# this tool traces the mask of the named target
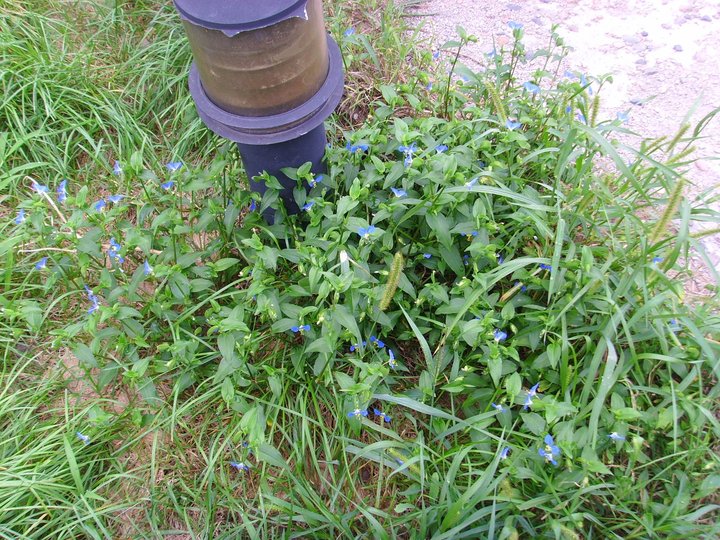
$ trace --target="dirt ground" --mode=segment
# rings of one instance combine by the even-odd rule
[[[689,121],[694,124],[720,104],[720,0],[517,0],[513,2],[494,0],[427,0],[414,10],[424,23],[424,30],[437,45],[456,38],[456,26],[460,25],[480,40],[465,50],[462,60],[469,65],[484,63],[484,54],[493,49],[493,39],[500,44],[509,42],[513,34],[507,23],[512,20],[524,25],[526,50],[533,51],[547,44],[552,24],[559,24],[558,32],[573,49],[568,58],[566,68],[594,75],[613,73],[614,82],[602,90],[602,117],[615,118],[616,112],[629,112],[627,128],[645,137],[672,136],[690,113]],[[710,189],[720,190],[720,115],[703,131],[704,137],[697,145],[697,156],[706,158],[688,167],[687,178],[692,184],[686,195],[691,198]],[[720,234],[704,239],[705,247],[715,268],[720,270]],[[711,205],[720,212],[720,200]]]

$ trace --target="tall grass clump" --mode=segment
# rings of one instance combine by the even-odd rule
[[[211,163],[198,167],[180,154],[159,158],[140,146],[101,178],[106,190],[80,181],[33,181],[16,188],[17,205],[3,228],[4,315],[18,345],[42,340],[78,361],[99,394],[124,390],[135,398],[125,413],[128,431],[95,431],[82,456],[107,455],[106,469],[69,468],[103,481],[92,485],[97,498],[109,501],[118,493],[142,493],[129,514],[123,500],[91,512],[97,536],[118,534],[264,538],[278,536],[412,538],[639,538],[717,535],[719,329],[717,294],[687,302],[682,287],[691,251],[703,247],[689,232],[692,220],[719,221],[703,202],[679,198],[689,154],[678,157],[701,129],[631,149],[615,141],[624,120],[597,120],[602,80],[557,70],[566,49],[555,35],[550,49],[527,58],[518,26],[511,49],[494,51],[486,71],[475,72],[454,61],[449,75],[442,64],[417,73],[412,82],[382,85],[360,127],[343,131],[327,148],[327,174],[313,176],[308,164],[286,172],[298,181],[294,196],[302,214],[288,217],[279,201],[277,179],[263,175],[269,190],[261,197],[238,185],[239,167],[231,145],[219,145]],[[34,536],[27,519],[20,516],[13,532]],[[461,31],[459,41],[445,45],[452,53],[474,38]],[[351,32],[341,40],[346,56],[358,43]],[[45,502],[29,501],[27,515],[40,515]],[[518,78],[520,64],[534,70],[528,80]],[[268,208],[277,211],[274,225],[261,218]],[[68,456],[65,441],[48,459]],[[60,532],[63,513],[48,512]],[[662,207],[659,217],[646,217],[647,207]]]

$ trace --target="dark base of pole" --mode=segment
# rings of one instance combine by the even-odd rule
[[[287,141],[273,144],[255,145],[237,143],[252,191],[264,194],[267,188],[263,181],[254,181],[253,177],[258,176],[264,171],[275,177],[284,188],[280,194],[288,214],[298,214],[300,210],[293,197],[293,189],[297,186],[297,182],[283,174],[281,168],[297,168],[307,162],[313,163],[311,170],[315,175],[327,172],[323,159],[327,142],[325,124],[321,124],[309,132],[297,138]],[[274,223],[274,211],[264,212],[264,216],[269,223]]]

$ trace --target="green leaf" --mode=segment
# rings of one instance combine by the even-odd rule
[[[524,426],[532,433],[537,436],[540,436],[546,433],[546,422],[539,414],[532,412],[529,413],[520,413]]]
[[[235,338],[233,334],[223,334],[218,339],[218,347],[222,356],[222,358],[214,377],[214,382],[217,383],[221,381],[226,377],[241,367],[242,361],[238,357],[235,350]]]

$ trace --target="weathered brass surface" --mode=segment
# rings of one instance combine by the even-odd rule
[[[285,112],[302,104],[315,94],[326,79],[329,63],[321,0],[309,0],[307,6],[308,19],[294,17],[268,27],[239,33],[231,38],[220,31],[205,28],[183,21],[203,86],[208,96],[216,105],[231,113],[247,116],[264,116]]]

